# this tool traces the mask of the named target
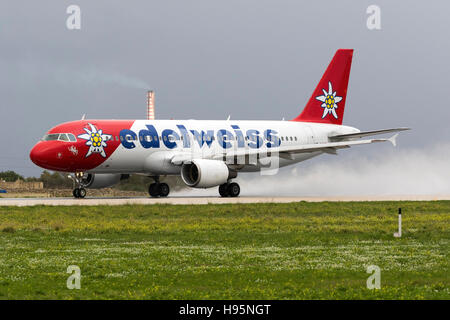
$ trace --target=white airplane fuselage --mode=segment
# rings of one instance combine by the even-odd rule
[[[360,132],[357,128],[339,125],[306,123],[287,121],[253,121],[187,120],[183,121],[175,120],[136,120],[129,130],[137,135],[114,135],[114,139],[123,139],[121,145],[100,165],[87,171],[91,173],[139,173],[153,175],[180,174],[180,166],[171,164],[170,159],[178,153],[185,153],[193,158],[210,158],[214,155],[227,154],[242,150],[266,150],[276,154],[280,147],[292,147],[330,142],[328,136]],[[305,153],[293,154],[291,159],[279,158],[279,168],[303,161],[322,154],[323,150]],[[138,133],[148,129],[147,125],[153,126],[158,134],[159,147],[148,147],[140,141],[146,138],[141,138]],[[259,171],[264,164],[259,161],[254,161],[250,164],[242,158],[239,169],[240,172],[252,172]],[[268,130],[272,131],[271,137],[276,137],[281,144],[277,147],[267,147],[269,142],[263,134]],[[164,130],[172,130],[175,134],[170,137],[161,135]],[[219,130],[226,130],[227,134],[225,139],[218,137]],[[176,147],[168,147],[169,143],[165,143],[164,138],[169,142],[174,142]],[[183,126],[186,130],[181,129],[177,126]],[[199,134],[204,133],[203,140]],[[212,135],[205,135],[212,132]]]

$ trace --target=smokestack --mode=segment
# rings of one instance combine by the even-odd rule
[[[148,91],[147,94],[147,120],[154,120],[155,118],[155,111],[154,96],[155,96],[153,91]]]

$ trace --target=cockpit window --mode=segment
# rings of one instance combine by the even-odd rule
[[[59,136],[59,134],[49,134],[45,135],[42,139],[44,141],[54,141],[58,140]]]
[[[68,138],[67,134],[60,134],[58,140],[63,141],[69,141],[69,138]]]
[[[58,134],[46,134],[42,139],[42,141],[55,141],[76,142],[76,138],[73,134],[69,133],[60,133]]]

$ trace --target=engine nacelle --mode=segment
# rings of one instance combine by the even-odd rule
[[[92,174],[88,173],[90,174],[85,175],[82,180],[82,186],[85,188],[97,189],[102,188],[106,188],[112,186],[116,184],[122,180],[130,178],[128,174],[111,174],[107,173],[97,174]]]
[[[237,172],[233,171],[230,171],[226,164],[222,161],[215,160],[201,159],[196,159],[188,163],[182,165],[181,172],[181,176],[184,183],[190,187],[197,188],[207,188],[217,186],[226,183],[229,179],[237,177]]]

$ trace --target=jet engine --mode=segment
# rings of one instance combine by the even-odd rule
[[[89,173],[82,178],[82,183],[81,183],[84,188],[98,189],[102,188],[106,188],[117,184],[119,181],[130,178],[128,174],[111,174],[107,173],[97,174],[91,174]]]
[[[181,176],[184,183],[190,187],[197,188],[207,188],[217,186],[226,183],[230,179],[237,177],[237,172],[229,170],[228,166],[222,161],[215,160],[201,159],[196,159],[188,163],[183,164],[181,170]]]

